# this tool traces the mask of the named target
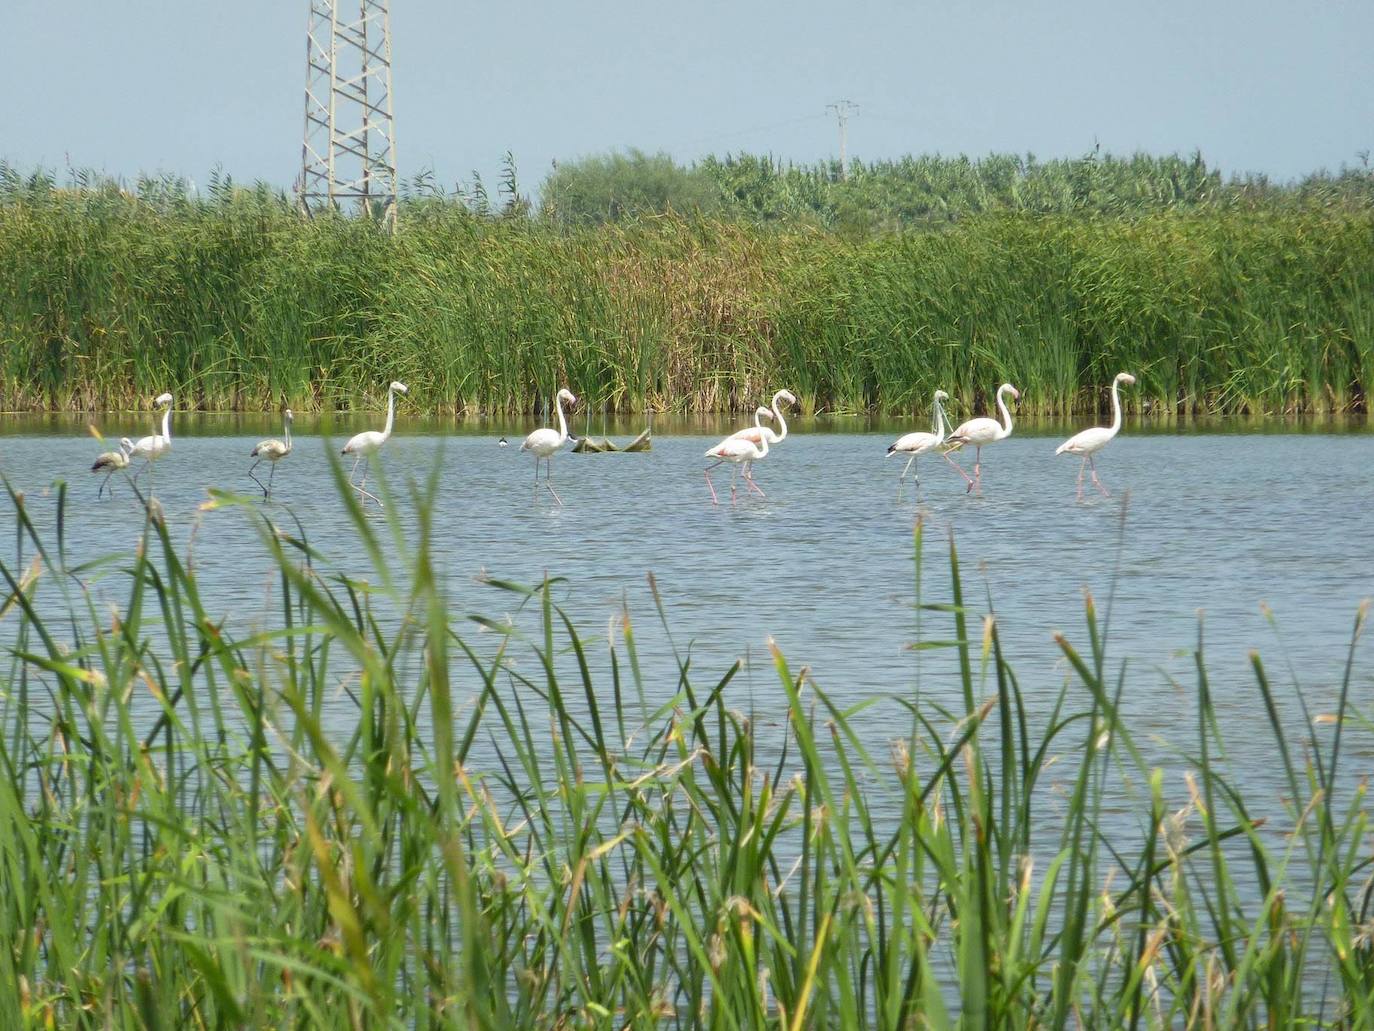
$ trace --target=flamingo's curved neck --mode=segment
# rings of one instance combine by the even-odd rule
[[[292,420],[288,418],[284,422],[285,444],[286,451],[290,451],[292,447]]]
[[[1001,435],[1003,437],[1009,436],[1012,431],[1012,417],[1004,399],[1004,390],[1000,388],[997,394],[997,405],[1001,412],[1003,419],[1003,431]]]
[[[568,432],[563,409],[563,399],[561,395],[556,398],[556,405],[559,427],[559,441],[560,447],[568,438]]]
[[[1122,414],[1119,396],[1119,380],[1114,379],[1111,390],[1112,395],[1113,413],[1113,421],[1110,429],[1113,436],[1119,432],[1122,421]]]
[[[170,444],[171,439],[170,428],[170,418],[172,405],[169,402],[164,412],[164,416],[162,424],[162,437]]]
[[[388,439],[392,431],[394,420],[395,396],[395,391],[389,391],[387,419],[382,434],[383,441]]]
[[[774,394],[772,401],[772,413],[780,428],[775,432],[777,442],[781,442],[787,435],[787,425],[784,417],[779,407],[779,399],[781,396],[781,392]]]
[[[769,440],[767,435],[760,433],[760,442],[758,445],[759,451],[758,458],[765,457],[769,451]]]
[[[942,403],[938,398],[934,401],[936,422],[935,429],[935,436],[941,441],[944,439],[946,431]]]

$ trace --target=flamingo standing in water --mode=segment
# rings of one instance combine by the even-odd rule
[[[120,439],[118,450],[100,453],[91,468],[92,473],[104,472],[105,476],[98,489],[97,499],[99,500],[106,488],[112,475],[118,471],[127,469],[130,462],[130,455],[135,445],[128,437]],[[112,487],[109,493],[112,499]]]
[[[760,419],[772,419],[772,412],[768,408],[760,406],[756,411],[756,427],[761,431],[758,442],[737,434],[726,438],[705,453],[705,457],[717,459],[704,472],[714,503],[719,504],[709,472],[724,462],[733,463],[731,486],[732,504],[737,492],[737,479],[741,466],[745,466],[745,483],[764,497],[762,490],[753,482],[750,470],[753,462],[766,457],[769,451],[769,438],[774,435],[761,425]]]
[[[284,440],[274,439],[267,439],[260,442],[251,451],[250,456],[256,459],[248,473],[263,491],[265,498],[269,498],[277,464],[282,459],[288,456],[293,448],[292,434],[293,412],[287,408],[284,413]],[[269,461],[271,468],[268,485],[263,486],[253,472],[263,459]]]
[[[546,428],[536,429],[527,436],[521,446],[520,451],[530,451],[535,456],[534,491],[537,497],[539,464],[542,459],[546,464],[546,472],[545,485],[556,502],[561,507],[563,503],[551,483],[551,456],[569,439],[569,435],[562,403],[575,404],[578,399],[566,388],[561,388],[556,397],[555,406],[557,411],[558,429]]]
[[[789,405],[796,404],[796,397],[789,390],[781,389],[774,394],[771,401],[771,408],[766,410],[767,416],[776,421],[780,427],[777,431],[762,425],[760,421],[761,416],[756,412],[755,424],[735,432],[728,439],[743,439],[757,444],[763,441],[766,437],[770,445],[776,445],[786,439],[788,431],[787,425],[782,411],[779,407],[779,400],[784,401]],[[743,472],[748,486],[758,490],[752,479],[752,460],[744,463]]]
[[[996,392],[996,403],[1004,421],[1000,423],[995,419],[987,417],[978,418],[967,421],[956,428],[946,440],[954,446],[946,450],[945,457],[967,482],[966,494],[977,488],[981,493],[981,447],[1005,439],[1011,435],[1013,427],[1011,415],[1002,396],[1009,393],[1013,399],[1019,399],[1019,392],[1011,383],[1002,383]],[[949,456],[952,451],[969,444],[975,446],[975,472],[972,478]]]
[[[1133,385],[1136,381],[1132,374],[1123,372],[1116,375],[1111,386],[1113,421],[1111,427],[1093,427],[1077,433],[1056,449],[1056,454],[1069,453],[1083,458],[1077,482],[1077,498],[1082,501],[1084,470],[1091,468],[1091,481],[1106,498],[1111,495],[1098,478],[1093,459],[1095,454],[1106,446],[1119,432],[1122,420],[1122,414],[1119,396],[1119,384]]]
[[[934,395],[935,428],[933,433],[921,431],[906,433],[887,448],[887,455],[909,453],[910,457],[899,478],[899,498],[906,473],[915,465],[918,456],[936,448],[944,442],[946,429],[942,402],[948,398],[948,394],[942,390],[937,390]],[[914,479],[914,483],[919,490],[919,472],[918,467]]]
[[[170,418],[173,402],[173,394],[165,392],[153,400],[156,405],[165,406],[163,416],[161,433],[145,436],[134,443],[129,455],[130,461],[144,459],[144,465],[135,473],[132,482],[135,487],[143,471],[151,469],[152,463],[164,456],[172,449],[172,441],[170,429]]]
[[[380,450],[390,437],[394,422],[395,398],[397,393],[408,394],[408,388],[402,382],[392,381],[388,388],[388,406],[386,423],[382,431],[364,431],[357,434],[348,441],[342,450],[342,455],[355,455],[355,462],[349,474],[349,484],[356,487],[364,499],[371,498],[382,508],[382,501],[364,489],[371,455]],[[359,462],[363,462],[363,475],[359,484],[353,485],[353,477],[357,470]]]
[[[770,428],[762,425],[762,419],[771,419],[773,415],[771,409],[760,406],[756,411],[754,425],[735,432],[724,440],[729,441],[743,441],[758,445],[766,441],[771,444],[775,444],[786,437],[785,421],[782,434],[778,434]],[[751,489],[764,496],[762,491],[752,479],[752,460],[745,459],[742,467],[747,489]]]

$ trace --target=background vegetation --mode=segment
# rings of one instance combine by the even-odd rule
[[[1104,621],[1088,599],[1081,648],[1057,637],[1066,671],[1062,688],[1021,690],[993,620],[968,608],[951,543],[948,582],[923,586],[921,528],[915,540],[918,648],[947,648],[957,671],[934,702],[901,685],[862,703],[894,706],[891,741],[863,740],[845,709],[775,651],[776,699],[761,713],[739,711],[735,666],[707,679],[681,654],[674,669],[644,674],[628,611],[594,647],[553,599],[553,585],[492,584],[496,609],[530,608],[520,625],[450,612],[427,543],[431,504],[421,495],[387,505],[385,522],[364,518],[336,463],[335,478],[370,567],[365,578],[333,567],[284,512],[245,504],[280,588],[252,626],[206,607],[189,557],[178,554],[155,506],[135,553],[69,567],[62,535],[65,487],[54,490],[56,534],[39,533],[21,496],[9,494],[18,533],[14,564],[0,562],[5,664],[0,669],[0,959],[0,1026],[30,1027],[654,1028],[970,1028],[1370,1026],[1374,1019],[1374,910],[1364,765],[1374,728],[1353,702],[1361,674],[1349,666],[1327,713],[1303,713],[1295,732],[1280,715],[1303,697],[1278,697],[1256,655],[1253,708],[1267,714],[1283,796],[1248,797],[1225,759],[1225,711],[1214,708],[1199,640],[1195,705],[1181,717],[1168,768],[1149,764],[1120,711],[1128,668],[1106,658]],[[1024,704],[1034,696],[1057,698],[1047,712]]]
[[[540,187],[543,217],[565,224],[590,224],[621,220],[647,211],[718,214],[728,220],[825,228],[851,237],[932,226],[988,212],[1133,216],[1168,210],[1236,210],[1304,206],[1369,208],[1374,202],[1374,178],[1366,165],[1335,174],[1317,173],[1293,184],[1276,184],[1261,175],[1225,178],[1196,154],[1190,157],[1137,154],[1128,158],[1095,153],[1079,158],[1042,161],[1031,155],[990,155],[984,158],[924,156],[870,162],[854,159],[845,178],[838,160],[809,165],[780,162],[766,155],[743,154],[708,157],[693,166],[676,165],[667,155],[632,151],[558,165]],[[458,187],[458,195],[472,197],[471,188]]]
[[[832,166],[787,166],[745,155],[680,168],[665,157],[632,153],[558,166],[545,181],[537,210],[522,194],[511,162],[493,200],[480,181],[448,194],[423,175],[410,185],[394,238],[366,219],[325,216],[304,222],[284,195],[215,176],[202,193],[173,178],[122,185],[79,174],[67,184],[0,166],[0,408],[97,409],[134,406],[168,388],[189,408],[310,411],[358,405],[393,377],[409,382],[413,406],[434,412],[527,411],[565,384],[598,408],[700,410],[747,409],[780,384],[793,388],[808,411],[911,410],[941,387],[975,408],[1005,379],[1023,388],[1022,411],[1063,413],[1101,407],[1104,383],[1124,368],[1141,379],[1127,404],[1161,414],[1366,410],[1374,376],[1374,177],[1364,168],[1281,187],[1258,180],[1225,181],[1196,158],[913,160],[856,166],[846,182]]]

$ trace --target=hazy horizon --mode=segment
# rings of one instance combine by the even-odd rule
[[[922,8],[881,0],[839,8],[809,0],[738,5],[711,0],[686,14],[613,0],[596,0],[578,9],[548,3],[517,9],[462,9],[433,0],[393,0],[391,7],[399,172],[404,181],[427,169],[447,189],[477,170],[492,185],[507,150],[515,156],[523,192],[534,192],[553,162],[630,149],[667,153],[682,164],[744,150],[804,164],[837,157],[839,133],[825,105],[845,97],[860,106],[849,126],[850,156],[871,162],[911,155],[1033,154],[1042,160],[1080,157],[1099,144],[1104,154],[1200,154],[1227,177],[1262,173],[1279,183],[1355,165],[1374,147],[1374,83],[1361,50],[1374,35],[1374,4],[1343,0],[1305,8],[1279,2],[1227,0],[1199,9],[1187,0],[1165,0],[1151,9],[1054,0],[1032,8],[1002,2]],[[21,0],[0,22],[15,41],[0,79],[17,98],[0,129],[0,157],[22,170],[88,168],[119,178],[175,173],[200,183],[211,170],[288,189],[299,171],[304,106],[306,1],[187,7],[168,0],[57,5]]]

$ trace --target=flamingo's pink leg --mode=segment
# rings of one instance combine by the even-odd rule
[[[1091,478],[1093,483],[1098,489],[1104,497],[1110,497],[1110,493],[1101,482],[1098,478],[1092,456],[1089,456],[1088,461],[1091,468]]]
[[[710,466],[706,467],[704,474],[713,500],[713,504],[718,504],[718,498],[714,489],[713,483],[710,476],[710,471],[722,463],[718,460]]]
[[[384,507],[380,499],[365,489],[366,479],[370,464],[370,456],[359,455],[355,460],[355,464],[350,474],[350,483],[352,483],[352,476],[361,461],[363,465],[363,474],[359,483],[353,485],[359,492],[361,498],[375,501],[380,507]]]
[[[1086,456],[1080,466],[1080,470],[1077,481],[1077,500],[1082,502],[1083,496],[1083,490],[1084,476],[1088,462]]]
[[[546,477],[545,484],[550,493],[561,508],[563,505],[560,498],[554,489],[551,482],[551,457],[546,459]]]
[[[973,481],[957,462],[950,457],[950,451],[945,451],[944,456],[945,460],[960,474],[971,487]]]

